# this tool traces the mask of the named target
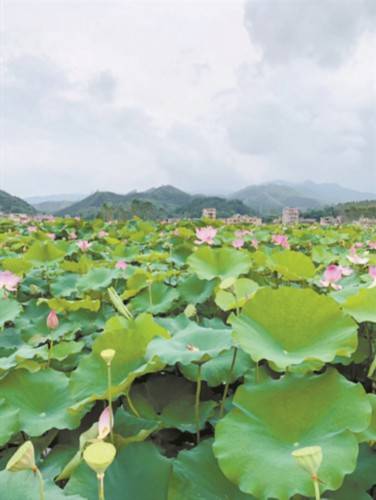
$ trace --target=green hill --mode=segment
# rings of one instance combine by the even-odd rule
[[[246,206],[241,200],[229,200],[219,197],[196,196],[187,204],[175,210],[175,216],[195,218],[201,217],[203,208],[216,208],[217,212],[217,217],[228,217],[235,214],[246,214],[250,215],[255,214],[255,211]]]
[[[27,214],[31,215],[36,213],[35,209],[25,201],[20,198],[13,196],[6,192],[0,189],[0,212],[7,213],[7,214],[12,213]]]
[[[319,200],[302,195],[292,187],[284,185],[270,183],[252,186],[247,187],[230,195],[230,199],[237,199],[243,201],[244,204],[262,215],[279,214],[284,207],[296,207],[302,210],[321,207]]]

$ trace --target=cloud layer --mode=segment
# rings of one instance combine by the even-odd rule
[[[98,189],[121,192],[169,183],[194,192],[227,192],[254,183],[276,179],[334,181],[360,189],[376,191],[376,125],[375,76],[371,61],[376,53],[375,4],[372,0],[280,0],[181,2],[177,10],[177,2],[137,3],[126,0],[109,3],[5,0],[4,70],[1,79],[1,187],[16,194],[26,196],[63,192],[89,192]]]

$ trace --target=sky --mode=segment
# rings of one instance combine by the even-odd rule
[[[364,191],[376,191],[376,0],[148,0],[0,0],[0,188],[19,196],[38,196],[61,193],[90,193],[100,189],[122,193],[168,184],[193,192],[226,194],[249,185],[281,179],[295,183],[309,179],[319,182],[333,182]]]

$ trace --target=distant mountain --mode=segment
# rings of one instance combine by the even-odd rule
[[[59,201],[58,200],[56,201],[46,201],[38,203],[34,203],[33,206],[37,211],[43,214],[52,214],[67,207],[72,205],[72,201],[63,200]]]
[[[284,207],[295,207],[304,210],[320,207],[320,202],[312,197],[302,194],[297,190],[289,186],[272,183],[256,185],[247,187],[230,195],[229,199],[239,199],[246,205],[262,215],[279,214]]]
[[[56,215],[62,216],[67,215],[75,216],[78,215],[84,217],[95,217],[103,205],[109,205],[115,207],[125,205],[130,201],[127,195],[122,195],[111,192],[104,192],[98,191],[86,197],[86,198],[57,211]]]
[[[300,183],[289,183],[277,181],[277,184],[291,187],[302,195],[315,199],[323,204],[333,204],[357,201],[362,201],[371,200],[376,198],[376,193],[367,192],[363,192],[343,187],[334,183],[316,183],[312,181],[307,181]]]
[[[22,199],[11,195],[4,191],[0,190],[0,212],[7,213],[14,213],[27,214],[31,215],[36,213],[36,210],[28,203]]]
[[[235,214],[255,214],[256,212],[239,200],[235,199],[233,200],[229,200],[219,197],[194,196],[189,203],[175,210],[175,215],[182,217],[186,217],[197,218],[201,217],[203,208],[216,208],[218,217],[228,217]]]
[[[84,194],[73,193],[69,194],[57,194],[53,195],[37,196],[25,197],[26,201],[33,206],[38,205],[45,202],[66,202],[71,204],[84,198],[88,195]]]

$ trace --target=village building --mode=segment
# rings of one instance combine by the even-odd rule
[[[282,223],[285,225],[295,224],[299,223],[299,217],[300,213],[298,208],[291,208],[287,207],[283,209],[282,218]]]
[[[217,213],[216,208],[204,208],[202,211],[202,218],[210,219],[215,220],[217,217]]]
[[[225,223],[229,225],[232,224],[247,224],[259,226],[262,225],[262,219],[258,217],[246,215],[238,214],[236,214],[232,216],[225,219],[224,220]]]
[[[321,217],[320,220],[320,225],[323,226],[339,226],[341,223],[342,225],[342,218],[339,216],[335,217],[331,216],[326,216],[328,217]]]

